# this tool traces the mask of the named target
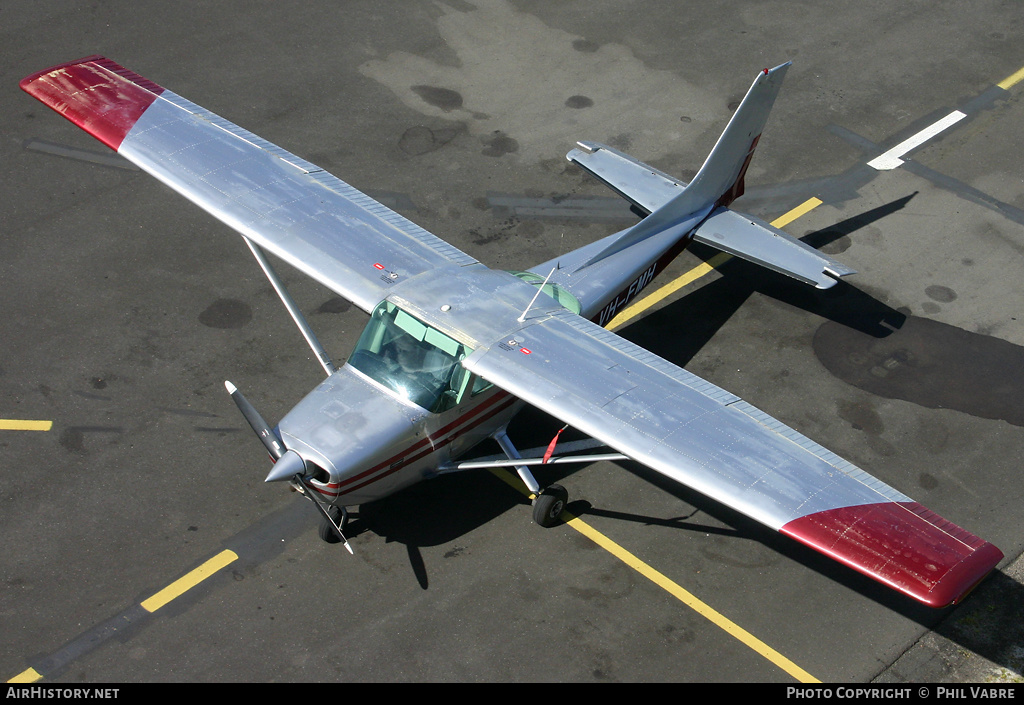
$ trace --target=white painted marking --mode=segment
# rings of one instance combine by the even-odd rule
[[[868,163],[868,165],[878,170],[891,170],[903,164],[902,156],[940,133],[966,117],[966,114],[959,111],[954,111],[947,116],[902,142]]]

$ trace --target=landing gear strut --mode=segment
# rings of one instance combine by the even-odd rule
[[[533,502],[533,520],[538,525],[547,528],[557,524],[568,500],[567,490],[558,485],[552,485],[542,490],[526,464],[514,466],[516,471],[530,492],[534,494],[535,498]],[[492,435],[496,441],[510,460],[521,460],[521,456],[507,435],[504,428]]]

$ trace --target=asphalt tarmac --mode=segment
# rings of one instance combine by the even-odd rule
[[[13,2],[0,9],[2,127],[0,301],[0,520],[0,670],[6,679],[44,683],[217,682],[718,682],[1021,681],[1024,665],[1021,573],[1024,439],[1024,105],[1024,10],[1017,3],[561,2],[493,0],[373,1],[295,3]],[[323,377],[320,368],[239,237],[17,89],[20,78],[49,66],[99,53],[322,167],[494,268],[524,269],[636,222],[623,202],[563,159],[577,139],[606,142],[682,179],[692,177],[759,69],[794,61],[735,207],[770,220],[817,199],[785,228],[859,271],[823,293],[741,262],[728,262],[654,302],[618,332],[740,396],[1002,550],[1007,559],[959,608],[930,611],[638,465],[603,463],[540,474],[567,487],[575,523],[539,529],[522,492],[490,472],[444,476],[359,510],[352,522],[354,556],[318,540],[314,509],[279,485],[264,485],[267,457],[223,389],[230,378],[269,419],[277,420]],[[331,292],[282,265],[279,272],[335,361],[343,362],[368,317]],[[522,448],[545,444],[561,424],[529,411],[511,429]],[[677,281],[715,255],[693,247],[647,290]],[[965,116],[916,147],[894,149],[955,111]],[[888,151],[901,164],[869,166]]]

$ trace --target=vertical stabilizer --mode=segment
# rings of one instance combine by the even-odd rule
[[[773,69],[765,69],[760,72],[703,165],[694,178],[683,191],[660,207],[614,242],[589,260],[588,264],[596,262],[652,235],[679,226],[692,229],[717,206],[727,206],[743,193],[745,174],[789,66],[788,62]]]
[[[687,196],[696,208],[708,202],[726,207],[743,193],[745,174],[789,66],[788,62],[771,70],[765,69],[757,77],[699,172],[678,200],[684,210]],[[665,205],[671,207],[673,202]]]

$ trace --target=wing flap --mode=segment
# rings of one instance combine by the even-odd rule
[[[998,549],[924,510],[912,511],[913,500],[730,393],[567,311],[533,323],[518,333],[519,347],[504,343],[476,350],[463,364],[474,373],[647,466],[927,604],[940,607],[962,598],[1003,557]]]
[[[22,81],[20,87],[246,237],[369,312],[384,297],[392,285],[408,277],[440,267],[474,265],[477,261],[322,169],[102,57],[93,56],[31,75]]]

